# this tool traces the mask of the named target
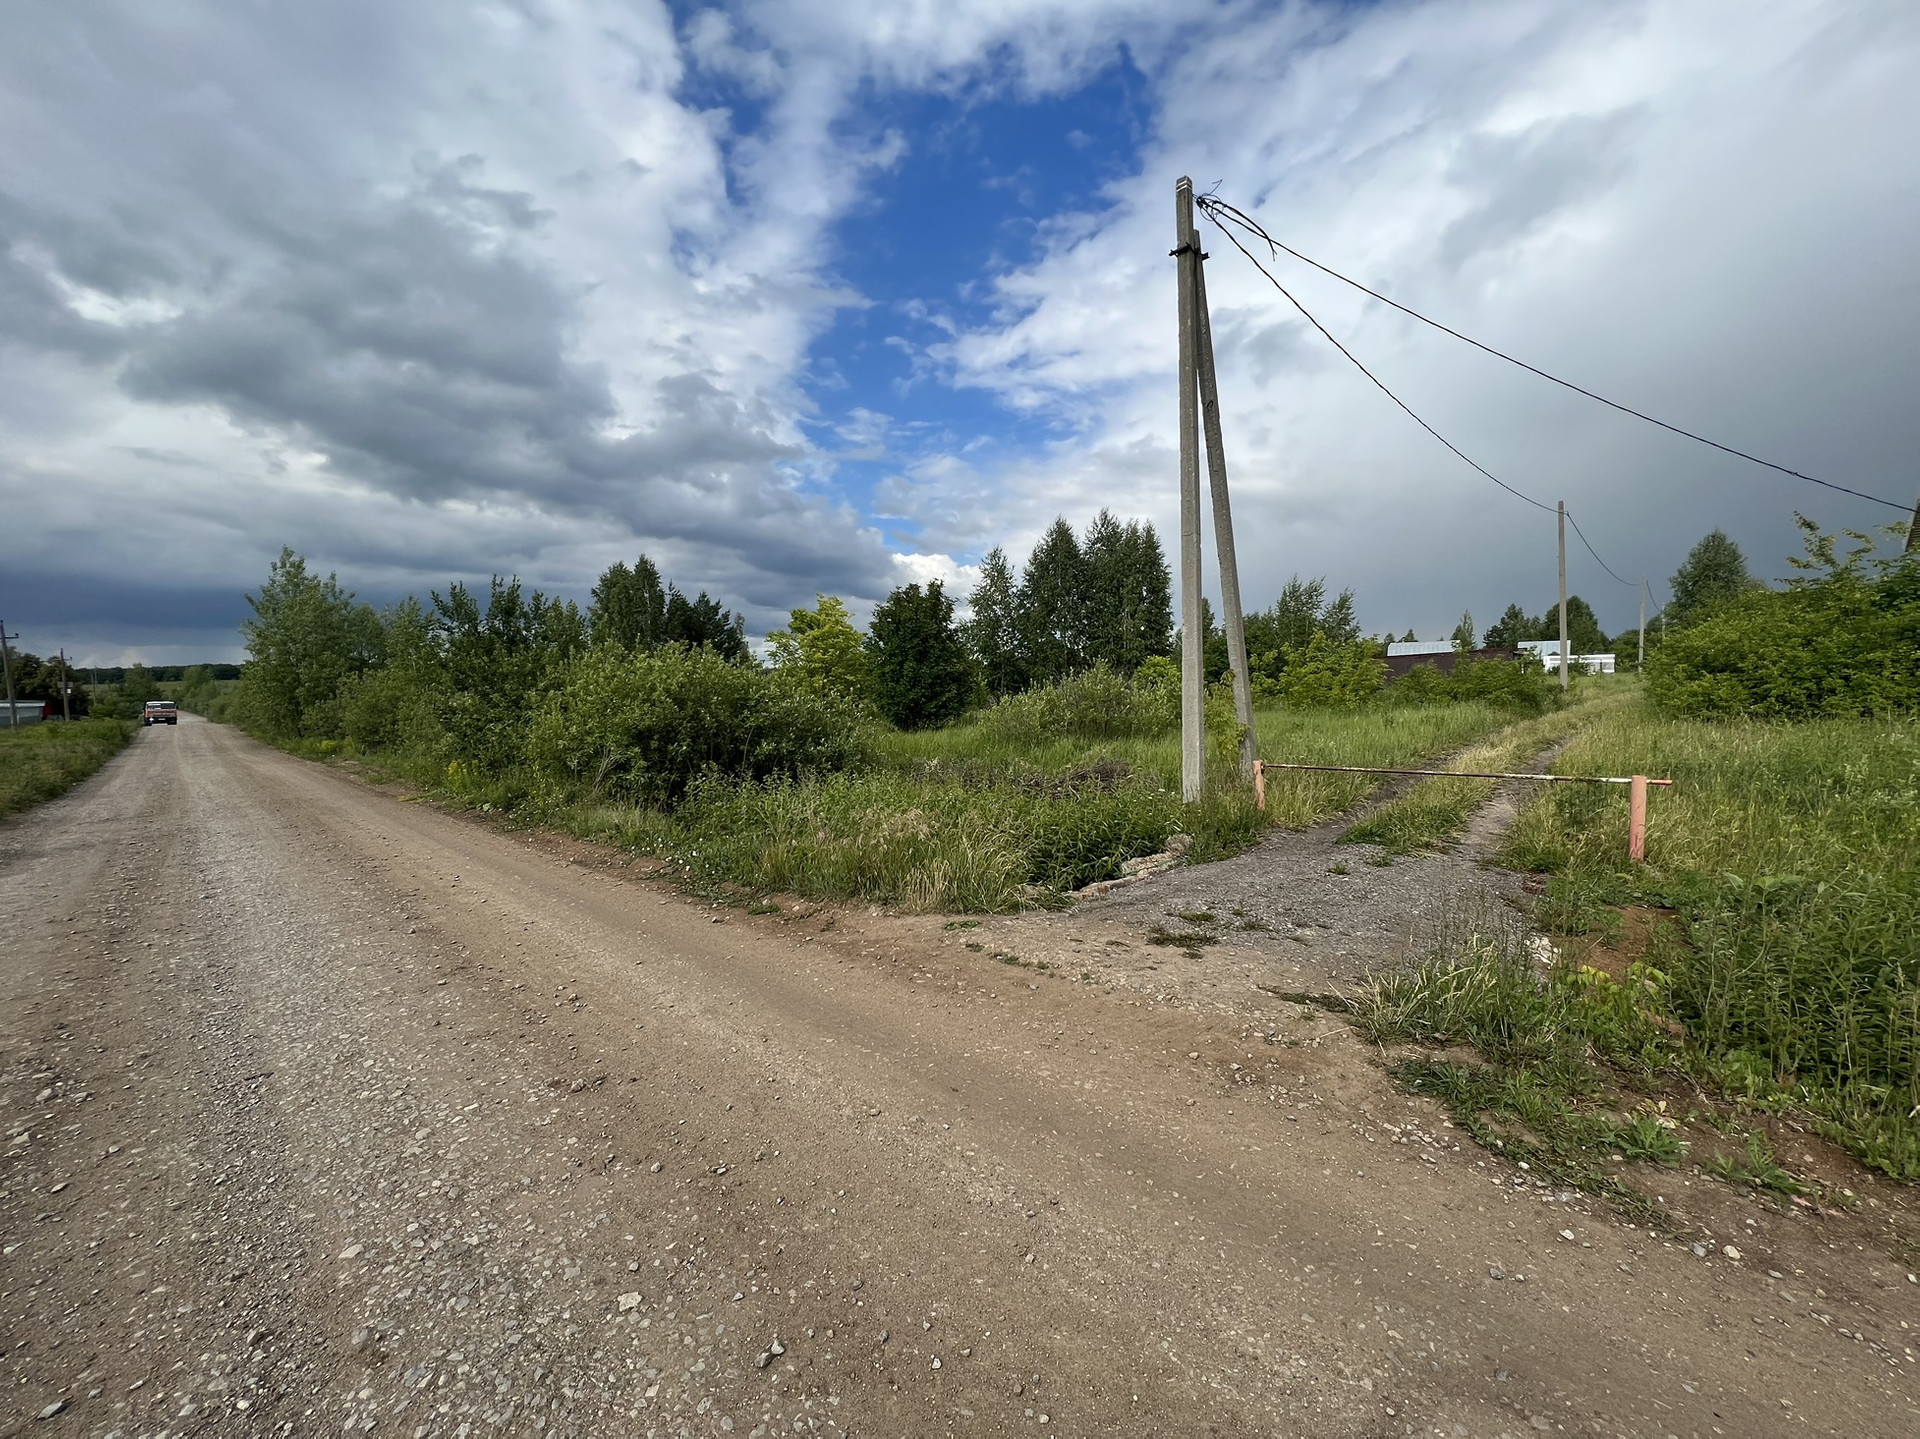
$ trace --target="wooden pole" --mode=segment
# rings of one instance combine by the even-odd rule
[[[5,690],[8,709],[8,728],[17,726],[17,713],[10,666],[10,652],[7,647],[7,642],[10,637],[7,633],[4,620],[0,620],[0,674],[4,674]]]
[[[1637,634],[1638,652],[1636,671],[1644,670],[1647,586],[1643,575],[1640,588],[1639,625]]]
[[[1265,762],[1256,758],[1253,763],[1254,782],[1256,805],[1257,810],[1264,813],[1266,808]]]
[[[1182,798],[1187,804],[1201,800],[1205,780],[1204,643],[1201,597],[1201,540],[1195,314],[1199,247],[1194,229],[1191,179],[1183,176],[1176,184],[1176,248],[1178,296],[1179,417],[1182,627]]]
[[[1630,782],[1629,856],[1633,862],[1644,862],[1648,783],[1647,777],[1643,775],[1633,775]]]
[[[1250,677],[1229,494],[1209,312],[1204,276],[1204,254],[1196,252],[1192,257],[1195,277],[1196,352],[1200,410],[1209,474],[1218,559],[1221,571],[1222,615],[1231,672],[1231,685],[1236,718],[1241,728],[1239,763],[1243,778],[1255,779],[1258,753],[1251,702]]]
[[[1569,670],[1570,664],[1567,615],[1566,558],[1566,514],[1564,500],[1558,503],[1558,536],[1560,683],[1564,694],[1569,686]]]
[[[1917,498],[1913,516],[1910,522],[1906,537],[1903,553],[1911,553],[1920,547],[1920,499]]]

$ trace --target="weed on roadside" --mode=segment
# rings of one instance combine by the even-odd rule
[[[1616,943],[1622,906],[1656,906],[1677,916],[1653,933],[1646,957],[1663,975],[1661,1011],[1686,1044],[1677,1063],[1694,1083],[1741,1106],[1800,1115],[1863,1162],[1897,1179],[1920,1181],[1920,851],[1920,739],[1911,723],[1857,720],[1754,724],[1667,719],[1635,704],[1605,714],[1568,749],[1555,766],[1584,772],[1670,774],[1676,785],[1651,797],[1646,865],[1627,864],[1625,797],[1557,785],[1525,806],[1502,848],[1501,863],[1549,872],[1535,915],[1548,928]]]

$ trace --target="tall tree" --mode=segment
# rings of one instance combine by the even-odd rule
[[[525,730],[525,711],[546,679],[586,646],[587,624],[576,605],[523,590],[518,579],[494,575],[485,605],[460,581],[453,584],[445,596],[431,591],[433,640],[442,658],[445,686],[439,697],[441,716],[460,759],[487,769],[502,769],[518,761]]]
[[[817,609],[796,608],[790,611],[789,626],[768,635],[775,666],[799,674],[815,691],[851,699],[863,696],[867,682],[867,660],[861,636],[852,623],[844,602],[835,596],[818,595]]]
[[[1132,521],[1123,526],[1104,508],[1089,527],[1082,548],[1086,577],[1086,603],[1084,627],[1084,660],[1089,663],[1103,662],[1122,673],[1130,673],[1150,657],[1171,651],[1172,625],[1171,575],[1152,524]]]
[[[966,628],[966,638],[979,665],[987,693],[996,697],[1025,690],[1030,678],[1025,652],[1018,583],[1002,548],[994,547],[982,560],[980,580],[969,596],[971,615]]]
[[[650,650],[664,641],[667,597],[659,569],[649,557],[642,553],[631,568],[619,561],[602,573],[592,592],[588,618],[593,644],[615,643],[631,651]]]
[[[1451,634],[1451,639],[1455,650],[1459,652],[1472,651],[1476,646],[1476,631],[1471,612],[1465,612]]]
[[[1518,604],[1509,604],[1495,623],[1487,629],[1483,638],[1484,645],[1489,648],[1515,649],[1522,641],[1538,638],[1541,621],[1531,616]]]
[[[293,737],[317,732],[328,724],[327,714],[344,681],[380,662],[381,630],[377,614],[341,587],[333,573],[323,579],[308,569],[305,559],[284,547],[258,592],[245,597],[252,613],[240,626],[250,657],[245,673],[245,711],[251,723],[274,737]]]
[[[1735,542],[1716,528],[1696,543],[1669,582],[1672,598],[1667,610],[1668,621],[1677,628],[1702,617],[1717,605],[1753,587],[1744,557]]]
[[[879,712],[903,730],[938,726],[962,713],[971,700],[978,681],[973,662],[954,622],[952,601],[945,595],[940,581],[933,581],[923,590],[917,582],[895,589],[874,612],[866,642],[870,673],[870,693]]]
[[[1610,640],[1599,624],[1597,616],[1590,605],[1578,595],[1570,595],[1567,601],[1568,644],[1573,655],[1600,653],[1610,650]],[[1550,632],[1538,634],[1535,638],[1559,640],[1557,599],[1544,616],[1541,628]]]
[[[676,587],[669,585],[664,613],[662,638],[664,642],[708,649],[730,662],[745,663],[752,658],[744,637],[744,619],[723,608],[702,589],[694,600],[688,600]]]
[[[1063,518],[1056,518],[1032,553],[1019,592],[1022,638],[1032,681],[1049,684],[1084,667],[1088,610],[1088,573],[1086,560],[1072,529]]]

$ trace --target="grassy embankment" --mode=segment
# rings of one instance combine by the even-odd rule
[[[788,891],[815,898],[868,900],[920,910],[1001,911],[1114,874],[1124,859],[1159,851],[1176,831],[1193,835],[1195,859],[1218,858],[1246,848],[1269,823],[1298,828],[1336,815],[1376,787],[1372,776],[1279,772],[1269,780],[1267,817],[1254,810],[1250,787],[1217,783],[1202,804],[1188,809],[1178,799],[1178,735],[1128,739],[1019,741],[976,718],[936,732],[884,734],[870,766],[792,785],[717,785],[699,790],[673,812],[638,806],[578,805],[545,816],[579,834],[674,859],[699,881],[758,893]],[[1354,710],[1266,710],[1255,716],[1261,751],[1269,759],[1405,766],[1452,752],[1508,722],[1509,713],[1477,703]],[[1217,748],[1211,761],[1216,774],[1231,768]]]
[[[1394,1066],[1404,1082],[1444,1099],[1479,1136],[1569,1182],[1612,1188],[1612,1155],[1680,1160],[1684,1148],[1661,1098],[1684,1110],[1703,1094],[1716,1101],[1696,1113],[1717,1152],[1708,1167],[1748,1183],[1792,1192],[1800,1182],[1777,1161],[1761,1119],[1812,1127],[1891,1176],[1920,1180],[1920,736],[1909,722],[1852,720],[1753,724],[1666,719],[1639,702],[1608,710],[1555,761],[1561,772],[1670,774],[1677,784],[1651,797],[1647,865],[1626,862],[1626,796],[1596,787],[1556,786],[1528,803],[1504,846],[1503,862],[1550,875],[1538,915],[1571,954],[1546,970],[1519,944],[1489,933],[1463,934],[1375,988],[1358,1019],[1381,1042],[1473,1045],[1484,1064],[1419,1056]]]
[[[118,719],[90,719],[71,722],[41,723],[15,729],[0,727],[0,819],[57,796],[93,774],[129,742],[134,726]]]

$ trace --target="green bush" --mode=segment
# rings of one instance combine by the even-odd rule
[[[1103,663],[1076,675],[1002,699],[982,713],[977,723],[983,735],[997,742],[1033,746],[1064,738],[1096,740],[1146,738],[1176,730],[1180,721],[1177,677],[1171,686],[1151,677],[1143,681],[1129,681]]]
[[[1479,660],[1460,658],[1449,673],[1429,664],[1416,665],[1388,689],[1387,698],[1395,704],[1421,704],[1478,701],[1519,713],[1540,714],[1561,702],[1557,680],[1531,661]]]
[[[565,668],[538,707],[527,738],[526,755],[536,774],[558,788],[624,800],[677,802],[702,777],[766,780],[841,769],[863,756],[867,731],[849,704],[813,690],[800,676],[732,664],[708,650],[670,647],[639,654],[605,646],[591,651]]]
[[[1292,707],[1352,707],[1365,703],[1378,694],[1385,681],[1385,667],[1363,643],[1337,640],[1322,631],[1315,631],[1306,647],[1288,646],[1285,666],[1277,678],[1261,685],[1262,694],[1271,693]]]
[[[1755,590],[1726,602],[1699,623],[1674,632],[1648,661],[1648,694],[1667,713],[1708,718],[1751,717],[1781,719],[1851,716],[1888,717],[1920,713],[1920,565],[1907,564],[1876,580],[1845,570],[1818,582],[1782,591]]]
[[[435,750],[444,736],[439,714],[440,699],[430,684],[417,676],[389,668],[351,677],[344,685],[337,705],[340,732],[363,752],[389,751],[419,754]]]
[[[1110,764],[1055,777],[1033,771],[980,781],[956,776],[935,780],[882,771],[817,776],[790,783],[713,782],[696,785],[676,814],[677,836],[651,842],[708,880],[759,890],[896,903],[915,910],[997,911],[1015,908],[1032,896],[1027,886],[1060,891],[1115,876],[1125,858],[1159,851],[1182,820],[1182,806],[1157,783]]]

